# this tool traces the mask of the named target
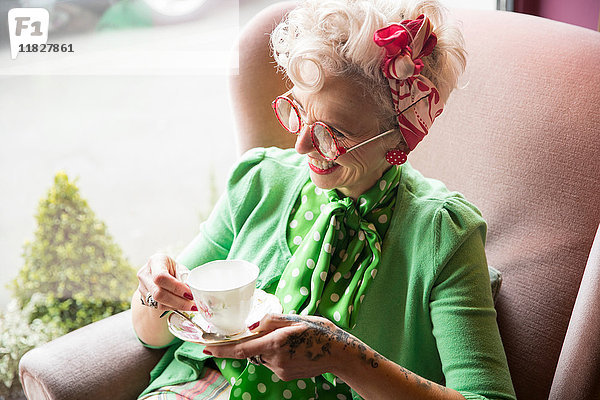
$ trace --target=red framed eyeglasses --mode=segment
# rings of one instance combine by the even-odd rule
[[[294,100],[288,97],[292,90],[289,91],[277,97],[272,103],[272,107],[279,122],[285,130],[293,134],[297,135],[301,132],[303,125],[307,125],[310,130],[311,140],[313,145],[320,155],[329,161],[334,161],[342,155],[398,130],[396,128],[388,130],[349,148],[340,145],[336,136],[349,136],[349,135],[320,121],[310,124],[303,120],[300,112],[301,106]],[[403,112],[409,109],[427,96],[424,96],[402,111]]]

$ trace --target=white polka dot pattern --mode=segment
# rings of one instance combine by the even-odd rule
[[[333,277],[333,281],[336,283],[338,282],[341,277],[341,273],[340,272],[336,272]]]
[[[378,274],[377,268],[381,255],[381,239],[388,229],[396,197],[387,195],[395,191],[400,179],[400,168],[389,168],[373,187],[357,198],[356,202],[346,197],[339,197],[338,191],[319,189],[310,182],[306,184],[293,207],[297,211],[289,216],[287,236],[288,244],[293,257],[285,268],[276,291],[276,295],[281,299],[285,313],[295,312],[302,315],[310,315],[317,312],[343,328],[354,326],[357,313],[368,287]]]
[[[404,164],[407,160],[407,156],[406,153],[400,150],[394,149],[395,150],[391,150],[386,153],[385,158],[388,163],[392,165],[400,165]]]
[[[313,397],[338,399],[351,398],[350,388],[344,383],[335,379],[331,381],[322,375],[305,379],[283,381],[278,376],[265,366],[251,364],[245,360],[233,359],[222,359],[216,358],[215,363],[220,369],[223,376],[232,386],[230,399],[239,400],[248,400],[268,398],[289,399],[307,399]],[[195,381],[190,383],[196,385]]]

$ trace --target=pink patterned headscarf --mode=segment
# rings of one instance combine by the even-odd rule
[[[402,135],[411,151],[427,134],[434,120],[443,110],[444,103],[441,99],[438,90],[430,80],[420,74],[424,66],[421,58],[430,55],[437,42],[437,37],[432,31],[432,25],[427,17],[420,15],[416,20],[405,20],[398,24],[392,24],[375,32],[374,41],[378,46],[385,48],[385,56],[382,69],[389,82],[393,101]],[[418,100],[418,103],[404,113],[400,113]]]

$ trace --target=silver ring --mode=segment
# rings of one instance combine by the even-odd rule
[[[261,365],[265,363],[262,357],[262,355],[258,354],[260,355],[256,355],[249,357],[248,356],[248,361],[253,364],[256,365]]]
[[[146,296],[145,301],[145,305],[157,309],[158,307],[158,302],[154,300],[152,295],[150,294],[152,293],[148,293]],[[144,304],[144,301],[142,301],[142,304]]]

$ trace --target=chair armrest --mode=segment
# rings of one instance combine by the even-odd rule
[[[596,399],[600,398],[600,340],[600,294],[600,226],[599,226],[592,246],[573,309],[553,380],[549,400],[570,399]]]
[[[28,399],[88,399],[135,399],[149,383],[149,374],[165,351],[147,349],[138,340],[131,325],[131,311],[126,311],[79,329],[28,352],[22,358],[19,365],[20,379]]]

